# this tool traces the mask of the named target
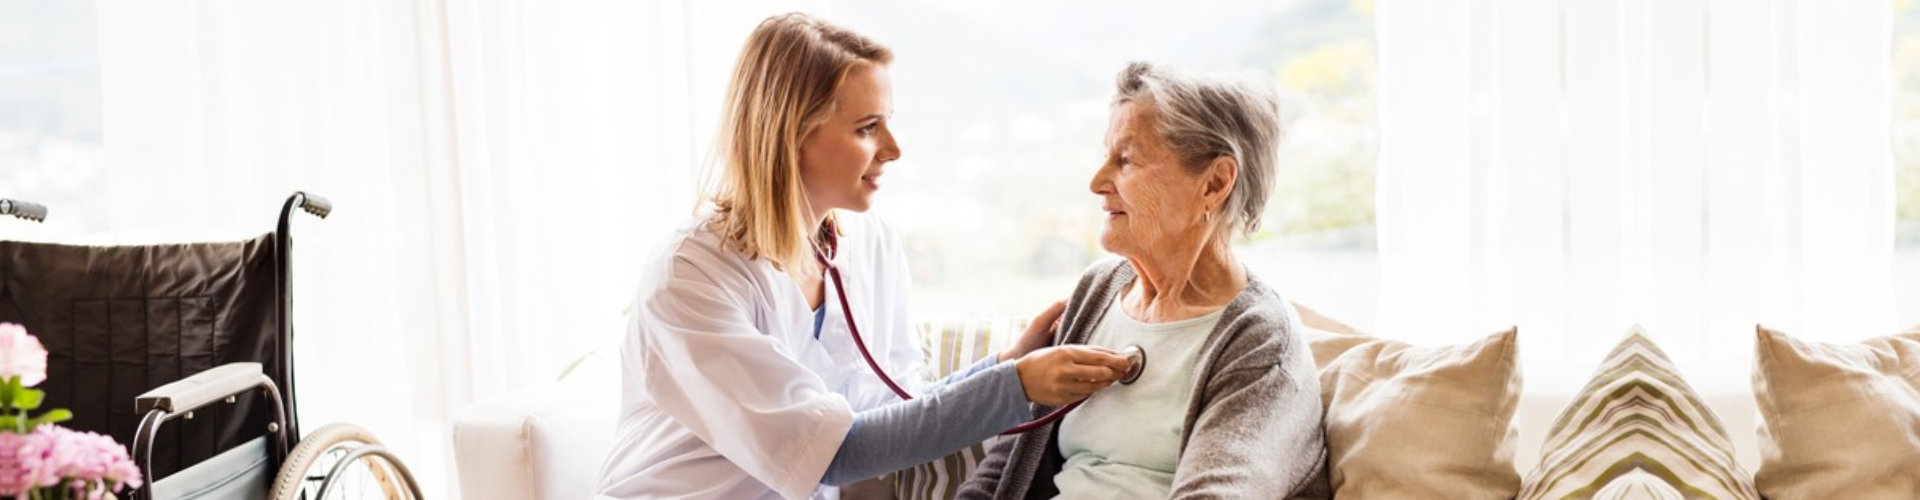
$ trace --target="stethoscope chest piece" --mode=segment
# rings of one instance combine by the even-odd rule
[[[1147,361],[1146,354],[1143,348],[1138,345],[1129,345],[1120,352],[1128,359],[1130,366],[1129,370],[1122,376],[1118,382],[1122,384],[1130,384],[1136,381],[1143,372]]]

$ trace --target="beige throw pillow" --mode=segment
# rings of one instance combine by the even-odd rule
[[[1900,334],[1851,343],[1828,343],[1797,340],[1777,331],[1759,327],[1753,386],[1762,418],[1759,438],[1762,462],[1754,482],[1762,495],[1772,500],[1828,499],[1920,499],[1920,326]]]
[[[1365,335],[1348,326],[1295,303],[1298,325],[1311,346],[1320,373],[1332,483],[1337,498],[1392,499],[1513,499],[1521,481],[1512,463],[1517,438],[1512,423],[1521,389],[1521,376],[1516,362],[1515,331],[1511,329],[1465,345],[1419,346]]]

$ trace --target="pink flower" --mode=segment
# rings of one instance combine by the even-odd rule
[[[0,323],[0,377],[20,376],[22,386],[30,387],[35,386],[46,379],[46,364],[47,352],[38,339],[28,333],[22,325],[9,323]]]
[[[50,444],[43,453],[44,460],[28,476],[35,486],[53,486],[60,483],[62,479],[103,486],[110,492],[123,486],[137,488],[142,480],[139,469],[130,459],[124,447],[107,436],[94,433],[73,431],[56,425],[42,425],[31,434],[44,435]]]
[[[0,496],[21,496],[34,486],[29,477],[30,466],[27,462],[28,455],[34,454],[35,450],[28,449],[30,437],[8,432],[0,432]]]
[[[17,434],[9,432],[0,432],[0,496],[26,497],[33,490],[56,482],[58,478],[42,479],[46,465],[46,457],[52,446],[52,436],[42,433]]]
[[[99,434],[73,431],[56,425],[43,425],[27,435],[0,431],[0,496],[22,497],[32,490],[65,489],[77,493],[76,497],[95,498],[126,488],[137,488],[143,482],[139,469],[129,458],[125,448],[110,438]]]

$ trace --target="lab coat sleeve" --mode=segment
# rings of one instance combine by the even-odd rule
[[[634,325],[645,357],[644,386],[657,406],[754,478],[791,500],[811,496],[852,424],[853,412],[845,398],[830,391],[817,376],[784,352],[775,339],[758,331],[751,319],[752,305],[742,292],[751,288],[744,279],[733,283],[720,282],[683,259],[676,259],[673,273],[651,292],[641,297]]]

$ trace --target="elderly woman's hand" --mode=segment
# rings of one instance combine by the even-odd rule
[[[1056,301],[1047,308],[1033,318],[1021,336],[1005,350],[999,354],[998,361],[1003,362],[1013,359],[1018,359],[1035,350],[1051,345],[1054,334],[1058,329],[1059,321],[1065,306],[1065,301]]]
[[[1122,355],[1106,347],[1081,345],[1064,345],[1035,350],[1017,360],[1017,370],[1028,400],[1045,406],[1059,406],[1083,399],[1115,382],[1130,369],[1131,363]]]

